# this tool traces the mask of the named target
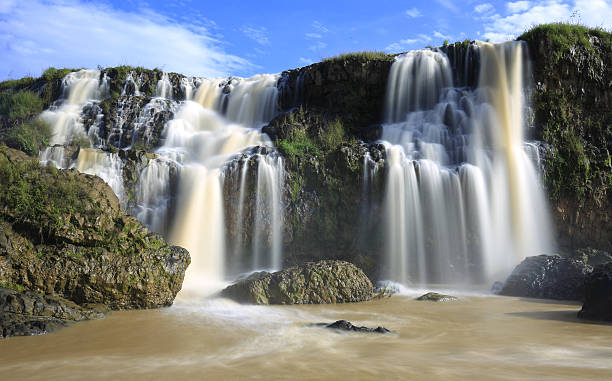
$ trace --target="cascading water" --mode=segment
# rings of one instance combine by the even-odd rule
[[[507,271],[523,257],[550,252],[552,243],[546,206],[538,176],[530,157],[533,150],[523,142],[525,73],[528,69],[523,45],[517,41],[495,45],[482,43],[470,48],[480,55],[480,71],[477,89],[454,87],[451,66],[444,52],[431,50],[413,51],[398,57],[391,68],[385,105],[385,122],[382,139],[386,147],[386,188],[385,203],[388,276],[393,280],[408,284],[482,282],[491,280]]]
[[[226,242],[223,192],[224,168],[229,160],[249,147],[258,146],[273,146],[268,137],[257,129],[276,115],[277,76],[262,75],[247,79],[232,78],[228,80],[203,80],[194,97],[194,101],[185,101],[174,118],[166,124],[164,132],[164,144],[157,152],[159,158],[152,161],[142,173],[138,195],[140,206],[137,216],[155,230],[166,233],[172,243],[188,248],[192,259],[183,287],[191,291],[205,292],[224,280],[226,263]],[[259,244],[254,254],[254,268],[265,264],[276,267],[280,267],[280,254],[281,232],[280,225],[281,211],[282,161],[279,156],[257,154],[258,165],[256,195],[257,199],[256,210],[262,217],[255,220],[255,241],[265,232],[257,226],[265,219],[271,221],[272,244],[268,253],[261,253]],[[176,169],[178,182],[173,209],[170,205],[171,167]]]
[[[173,98],[172,93],[173,88],[169,78],[168,73],[163,73],[162,78],[158,81],[155,94],[156,97],[171,99]]]

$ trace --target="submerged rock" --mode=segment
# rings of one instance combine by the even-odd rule
[[[527,258],[516,267],[508,278],[499,294],[499,295],[567,300],[582,300],[585,277],[592,271],[592,267],[581,261],[554,255],[540,255]]]
[[[373,292],[372,283],[362,270],[349,262],[330,260],[315,262],[309,262],[273,273],[261,272],[253,274],[245,279],[239,280],[222,291],[221,296],[243,303],[258,304],[321,304],[355,302],[371,300]]]
[[[77,321],[104,318],[104,313],[99,310],[85,308],[65,299],[51,295],[43,295],[30,291],[18,291],[6,288],[0,286],[0,337],[37,335],[48,333]]]
[[[460,300],[456,297],[448,295],[436,293],[437,292],[429,292],[415,299],[421,301],[445,302],[452,301],[456,301]]]
[[[578,317],[586,319],[608,321],[612,321],[612,263],[608,263],[596,267],[591,274],[587,276],[584,285],[584,303],[582,309],[578,312]]]
[[[390,333],[391,331],[379,325],[377,328],[370,328],[362,326],[354,326],[351,322],[344,320],[339,320],[335,322],[330,324],[323,323],[319,325],[326,328],[335,329],[344,331],[348,331],[370,333]]]

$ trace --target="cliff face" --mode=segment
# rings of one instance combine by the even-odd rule
[[[382,54],[358,54],[344,56],[282,73],[278,82],[278,116],[262,129],[275,141],[275,148],[256,147],[249,149],[262,155],[283,155],[285,173],[283,193],[283,257],[286,265],[304,261],[329,258],[351,260],[373,277],[381,270],[383,248],[384,146],[375,143],[381,136],[381,117],[386,88],[393,57]],[[553,26],[537,27],[519,38],[527,42],[533,65],[533,121],[536,138],[546,143],[544,179],[552,205],[561,248],[568,251],[585,246],[611,251],[612,207],[611,121],[610,34],[572,26]],[[154,151],[161,145],[164,125],[176,115],[179,101],[186,99],[187,92],[196,90],[198,80],[173,73],[166,74],[171,87],[168,98],[153,98],[158,82],[165,74],[158,70],[118,67],[102,70],[100,75],[108,80],[108,95],[100,102],[85,106],[83,122],[85,129],[98,128],[99,145],[112,154],[117,152],[122,161],[127,210],[134,211],[134,196],[142,169],[155,157]],[[255,186],[259,158],[245,152],[225,166],[224,185],[225,219],[229,262],[236,256],[248,256],[253,246],[253,224],[256,199]],[[442,47],[454,67],[455,85],[475,87],[478,77],[478,58],[473,45],[465,42]],[[0,91],[30,91],[41,99],[45,108],[60,96],[61,70],[42,78],[3,83]],[[37,145],[44,146],[41,141],[27,142],[11,132],[17,126],[32,121],[32,113],[19,118],[3,118],[0,140],[21,150]],[[243,214],[236,213],[240,190],[240,170],[245,160],[249,161],[246,177]],[[171,173],[170,194],[176,194],[176,173]],[[72,144],[66,152],[68,158],[78,151],[78,144]],[[232,78],[218,85],[230,92]],[[263,237],[259,244],[270,247],[272,237]],[[264,221],[262,232],[271,231]]]
[[[170,305],[181,288],[185,270],[190,261],[188,253],[184,249],[167,245],[162,237],[152,233],[134,218],[126,215],[110,187],[98,177],[78,173],[74,170],[57,170],[52,167],[43,167],[21,152],[4,147],[0,149],[0,286],[57,295],[81,305],[90,303],[103,304],[113,309],[162,307]]]
[[[562,250],[571,250],[578,247],[588,246],[608,251],[612,251],[612,112],[612,42],[610,33],[577,26],[554,24],[537,27],[518,38],[527,42],[532,60],[534,88],[533,95],[534,119],[537,138],[547,143],[550,148],[544,156],[545,173],[544,178],[553,210],[553,215],[558,232],[558,241]]]

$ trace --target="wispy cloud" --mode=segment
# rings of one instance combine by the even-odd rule
[[[492,4],[488,3],[482,3],[484,4],[480,4],[474,7],[474,11],[481,14],[486,13],[493,11],[494,8]]]
[[[434,31],[433,36],[440,39],[444,39],[448,40],[452,38],[450,37],[452,36],[446,35],[438,31]]]
[[[310,46],[309,49],[310,50],[315,51],[323,49],[327,47],[327,43],[321,41],[317,41],[315,44]]]
[[[264,27],[245,26],[247,25],[241,27],[240,31],[247,37],[261,45],[269,45],[270,41],[268,37],[268,30]]]
[[[516,1],[514,2],[510,2],[506,3],[506,7],[507,9],[510,13],[514,13],[526,10],[530,8],[530,2],[528,1]]]
[[[182,24],[150,10],[135,12],[124,12],[111,7],[78,0],[31,0],[27,1],[0,1],[0,51],[4,59],[0,60],[0,77],[30,74],[36,75],[48,66],[67,67],[81,67],[112,66],[121,64],[140,65],[148,67],[159,67],[165,70],[212,77],[226,75],[230,73],[239,74],[252,69],[253,65],[243,58],[226,53],[223,48],[223,42],[213,38],[207,28],[198,25]]]
[[[312,22],[311,26],[317,31],[321,33],[326,33],[329,31],[323,24],[316,20]]]
[[[423,16],[421,12],[416,8],[412,8],[407,10],[406,9],[405,13],[408,17],[413,18],[421,17]]]
[[[612,28],[612,4],[605,0],[578,0],[571,2],[560,0],[548,0],[535,4],[524,4],[508,3],[506,8],[517,10],[504,17],[496,15],[485,25],[483,37],[495,42],[504,41],[514,38],[534,25],[550,22],[565,22],[572,21],[573,16],[577,15],[577,21],[592,27],[603,27],[608,29]]]
[[[299,63],[303,65],[310,65],[315,62],[314,61],[312,58],[299,57]]]
[[[323,37],[322,34],[318,33],[307,33],[305,34],[306,38],[317,39],[319,39]]]
[[[456,13],[459,12],[459,8],[456,6],[452,0],[434,0],[438,3],[444,7]]]
[[[384,50],[387,52],[392,53],[396,53],[406,51],[413,47],[414,43],[415,44],[422,41],[419,39],[403,39],[396,42],[394,42],[388,45]]]

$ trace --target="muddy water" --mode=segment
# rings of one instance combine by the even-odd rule
[[[105,319],[81,323],[53,334],[35,337],[17,337],[0,341],[0,380],[42,379],[83,380],[106,379],[180,380],[205,379],[293,379],[516,380],[612,380],[612,325],[586,323],[575,320],[578,305],[492,296],[463,295],[460,302],[436,303],[414,301],[411,294],[368,303],[325,306],[241,306],[225,300],[215,299],[193,303],[182,300],[171,308],[159,310],[115,312]],[[376,327],[381,324],[395,332],[389,335],[341,333],[307,325],[319,322],[330,322],[345,318],[357,324]]]

